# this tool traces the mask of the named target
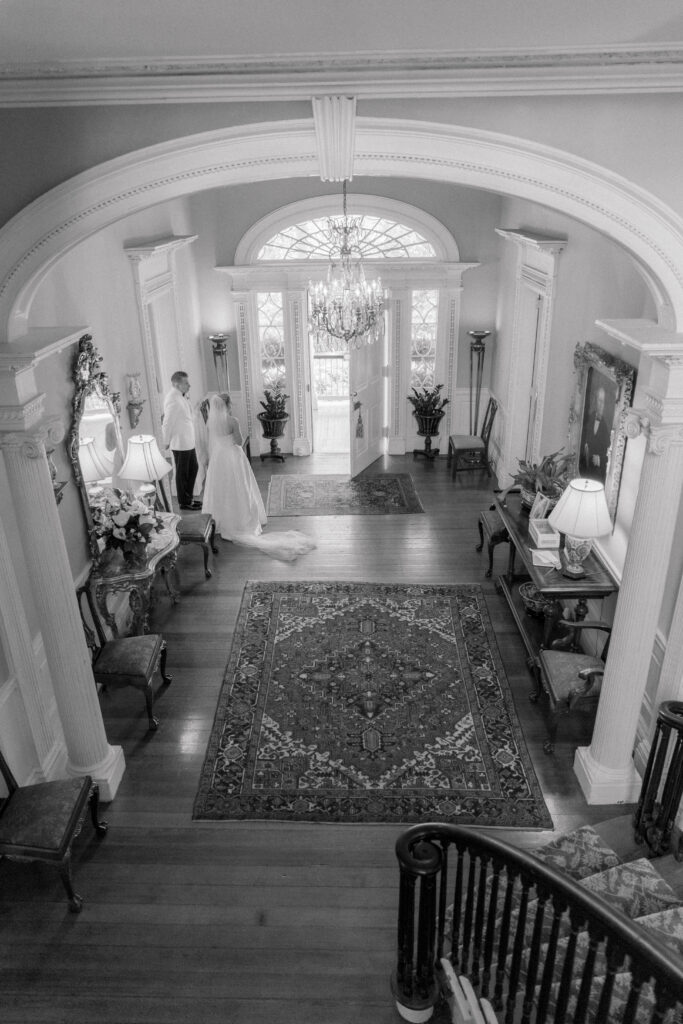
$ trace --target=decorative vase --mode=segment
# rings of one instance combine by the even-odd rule
[[[281,417],[276,418],[269,416],[267,413],[263,412],[256,415],[262,426],[263,437],[270,440],[270,452],[261,454],[261,461],[268,457],[284,462],[286,460],[280,450],[277,439],[283,436],[289,415],[288,413],[284,413]]]
[[[440,422],[446,413],[441,410],[435,413],[426,415],[414,410],[413,414],[417,420],[418,424],[418,436],[425,437],[425,445],[423,450],[414,450],[413,455],[422,455],[431,460],[439,454],[439,449],[432,449],[431,444],[431,437],[438,435]]]
[[[130,571],[136,571],[146,567],[147,559],[147,545],[137,545],[134,549],[123,549],[123,558],[126,568]]]
[[[537,492],[528,488],[521,486],[520,488],[521,504],[522,509],[528,511],[532,508]]]

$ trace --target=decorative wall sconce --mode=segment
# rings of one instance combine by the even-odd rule
[[[52,456],[54,452],[54,447],[46,447],[46,451],[47,461],[51,479],[53,491],[55,496],[56,504],[60,504],[63,496],[62,492],[68,481],[57,481],[57,469]]]
[[[229,379],[227,357],[227,346],[230,339],[230,335],[222,333],[219,333],[208,336],[212,346],[212,351],[214,364],[218,381],[219,392],[229,393]]]
[[[142,397],[141,373],[126,374],[126,392],[128,400],[127,404],[130,426],[132,429],[137,428],[145,401]]]

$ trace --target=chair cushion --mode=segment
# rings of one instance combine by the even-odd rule
[[[25,855],[30,856],[32,852],[38,857],[59,859],[72,836],[74,827],[87,801],[91,786],[91,779],[87,776],[72,779],[55,781],[20,787],[11,796],[0,814],[0,854],[19,854],[17,847],[23,848]]]
[[[212,522],[212,516],[208,513],[196,512],[194,513],[186,513],[177,525],[177,531],[180,538],[181,542],[205,542],[209,536]]]
[[[585,684],[578,674],[583,669],[604,669],[605,664],[601,659],[594,656],[571,652],[548,650],[541,650],[539,654],[539,659],[544,676],[549,688],[551,698],[557,702],[566,701],[572,691],[583,688]],[[590,690],[588,695],[590,699],[597,698],[601,691],[601,678],[597,678]]]
[[[449,445],[453,448],[457,449],[478,450],[483,450],[484,444],[480,437],[472,435],[449,435]]]
[[[160,653],[163,640],[160,634],[148,634],[139,636],[128,637],[110,641],[101,649],[94,662],[93,669],[96,681],[108,686],[145,685],[155,670],[157,659]]]

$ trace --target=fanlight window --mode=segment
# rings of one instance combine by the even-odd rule
[[[437,256],[433,245],[414,229],[383,217],[364,215],[359,217],[362,240],[361,245],[361,256],[365,259],[433,259]],[[309,220],[290,226],[279,232],[264,244],[257,254],[257,261],[290,261],[325,260],[329,257],[330,246],[328,230],[328,217]]]

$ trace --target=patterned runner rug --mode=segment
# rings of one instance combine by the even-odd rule
[[[526,748],[480,587],[354,583],[247,582],[193,811],[194,819],[263,819],[340,822],[409,822],[433,820],[501,827],[553,828]]]
[[[384,474],[353,479],[346,475],[329,474],[325,475],[279,475],[271,477],[268,496],[267,513],[269,517],[284,516],[402,514],[425,512],[409,474]]]

